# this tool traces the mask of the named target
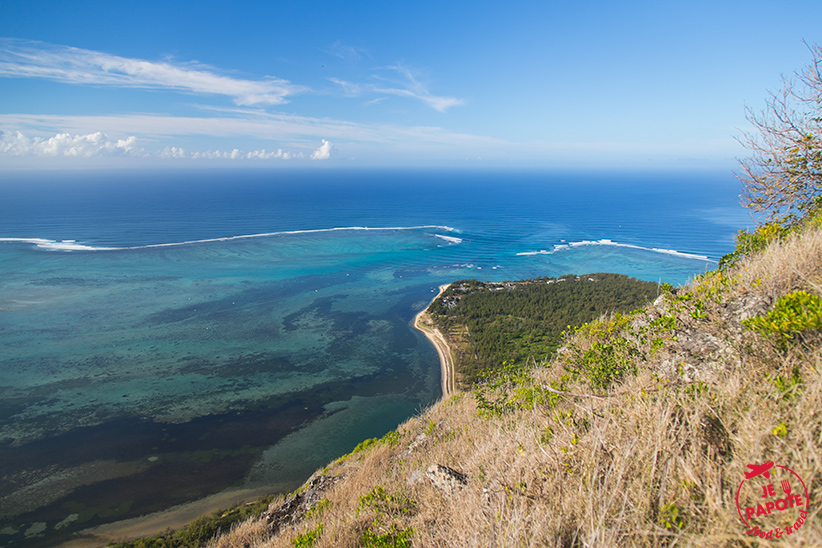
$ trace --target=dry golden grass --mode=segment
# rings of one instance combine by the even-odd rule
[[[687,291],[691,297],[658,302],[619,331],[641,350],[634,359],[637,372],[605,391],[595,388],[582,376],[571,376],[573,351],[496,390],[512,401],[501,413],[480,412],[473,393],[460,393],[400,425],[397,437],[333,463],[320,473],[345,477],[325,493],[328,501],[298,524],[271,537],[264,522],[249,522],[214,543],[215,547],[262,546],[310,546],[305,535],[322,527],[314,547],[403,546],[403,530],[413,547],[532,546],[810,546],[822,544],[822,383],[818,339],[781,350],[740,325],[740,319],[770,305],[786,292],[801,289],[819,295],[822,284],[822,231],[817,230],[772,247],[728,272],[706,276]],[[734,501],[748,464],[770,461],[792,468],[810,489],[809,519],[796,533],[767,541],[746,535]],[[467,474],[468,482],[449,491],[436,488],[425,472],[436,463]],[[635,333],[665,315],[676,318],[676,328],[661,333],[656,347]],[[574,395],[558,395],[544,390],[552,381]],[[591,341],[571,340],[579,348],[590,347]],[[774,518],[773,526],[785,527],[788,523]]]

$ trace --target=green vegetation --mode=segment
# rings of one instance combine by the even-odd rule
[[[129,542],[108,543],[109,548],[196,548],[203,545],[219,534],[228,532],[234,524],[240,523],[250,518],[258,516],[267,510],[274,497],[270,496],[251,503],[234,507],[226,511],[220,511],[196,519],[186,527],[177,531],[166,531],[157,535],[142,538]]]
[[[483,377],[483,372],[496,370],[502,364],[522,365],[529,361],[540,362],[550,358],[561,344],[563,333],[570,328],[590,321],[604,314],[629,311],[644,305],[659,294],[658,284],[615,274],[598,273],[581,276],[568,275],[557,279],[539,278],[519,282],[485,283],[474,280],[463,280],[453,283],[428,309],[436,326],[451,339],[452,344],[460,349],[458,369],[463,384],[468,385]]]
[[[387,493],[383,487],[379,485],[360,498],[358,511],[366,509],[374,509],[378,514],[397,515],[405,514],[412,511],[415,505],[415,501],[406,497],[396,496]]]
[[[679,508],[673,503],[664,506],[662,510],[661,523],[666,529],[681,529],[686,525],[680,514]]]
[[[396,445],[400,442],[400,434],[394,430],[388,432],[381,438],[368,438],[359,443],[351,452],[340,457],[339,460],[343,461],[354,455],[367,451],[382,444],[391,446]]]
[[[627,339],[623,337],[616,337],[610,342],[604,343],[596,341],[591,346],[583,355],[578,365],[581,371],[589,378],[591,385],[595,388],[608,388],[615,382],[620,380],[627,373],[636,373],[636,367],[633,358],[635,351]]]
[[[316,528],[303,534],[297,536],[292,542],[294,548],[310,548],[315,545],[322,534],[322,524],[320,523]]]
[[[361,546],[365,548],[410,548],[412,544],[410,540],[413,531],[409,529],[399,530],[395,524],[388,531],[380,534],[369,529],[363,533],[360,539]]]
[[[773,241],[778,240],[785,237],[790,231],[778,222],[771,222],[755,228],[754,232],[740,231],[736,240],[737,244],[734,251],[722,257],[719,266],[720,270],[723,270],[730,266],[735,265],[740,259],[762,251]]]
[[[822,226],[822,207],[815,207],[801,216],[791,214],[781,219],[771,221],[756,228],[753,232],[741,231],[737,234],[735,250],[721,258],[719,266],[720,272],[736,264],[743,258],[755,255],[763,251],[767,246],[776,241],[784,241],[802,234],[806,229]]]
[[[810,333],[822,330],[822,300],[817,296],[801,290],[789,293],[781,297],[767,313],[742,322],[745,326],[764,335],[774,341],[779,347],[784,348],[793,340],[801,338]]]
[[[362,511],[374,515],[373,521],[360,537],[360,545],[364,547],[377,548],[408,548],[412,545],[410,539],[414,530],[410,528],[400,528],[394,520],[412,515],[416,506],[416,501],[407,497],[389,494],[380,484],[361,497],[355,514],[359,515]]]

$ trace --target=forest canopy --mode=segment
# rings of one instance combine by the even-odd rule
[[[564,331],[595,319],[604,314],[631,311],[644,305],[659,294],[658,284],[616,274],[598,273],[579,276],[569,275],[558,278],[537,278],[523,281],[495,283],[472,280],[455,281],[427,310],[435,324],[458,350],[457,368],[461,383],[466,385],[475,382],[483,371],[493,370],[505,363],[523,364],[532,358],[538,363],[552,356],[560,345]]]

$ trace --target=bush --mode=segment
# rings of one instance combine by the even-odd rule
[[[750,256],[763,250],[772,242],[783,238],[789,233],[788,229],[778,222],[773,221],[760,226],[752,233],[745,231],[740,231],[736,239],[737,244],[735,250],[731,253],[724,256],[720,259],[719,269],[724,270],[731,266],[735,265],[738,261],[744,257]]]
[[[819,331],[822,327],[822,299],[805,291],[797,291],[787,294],[780,298],[768,313],[750,319],[743,322],[746,327],[760,333],[771,340],[779,347],[785,348],[787,344],[797,338],[803,338],[808,331]]]
[[[309,548],[313,546],[322,534],[322,524],[319,524],[316,529],[297,536],[292,543],[295,548]]]
[[[585,352],[580,363],[582,371],[587,376],[592,387],[606,389],[616,382],[622,379],[625,373],[636,373],[636,365],[633,357],[636,353],[627,339],[620,337],[615,337],[611,342],[594,342],[590,348]]]
[[[392,526],[388,532],[381,534],[368,530],[363,533],[360,540],[361,544],[364,548],[411,548],[410,537],[413,531],[409,529],[402,530],[398,530],[395,524]]]

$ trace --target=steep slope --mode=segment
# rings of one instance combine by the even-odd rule
[[[640,313],[610,316],[583,326],[567,338],[556,359],[539,367],[504,369],[496,381],[442,401],[379,440],[367,440],[352,453],[317,472],[301,492],[213,542],[213,546],[583,546],[764,545],[758,534],[774,536],[767,545],[817,545],[822,537],[822,389],[820,349],[822,274],[822,231],[817,227],[773,241],[765,250],[695,281],[691,287],[664,294]],[[745,479],[749,466],[773,462],[770,480],[763,475]]]

